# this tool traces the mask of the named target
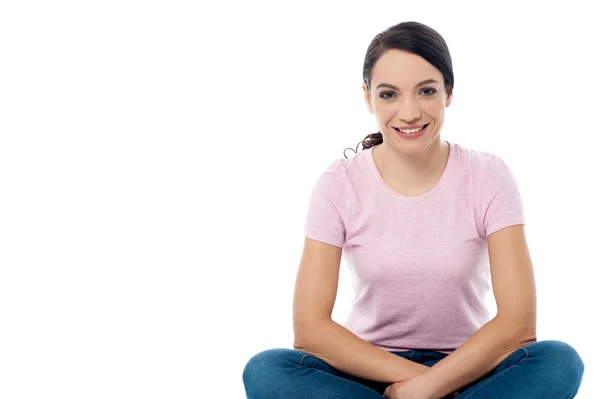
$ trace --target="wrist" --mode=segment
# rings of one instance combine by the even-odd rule
[[[421,374],[421,375],[416,376],[411,379],[411,383],[412,383],[419,387],[419,391],[422,392],[427,399],[440,399],[440,397],[434,395],[434,391],[433,388],[434,386],[427,376]]]

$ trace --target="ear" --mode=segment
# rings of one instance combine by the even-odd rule
[[[452,91],[450,91],[450,92],[451,93],[447,94],[447,97],[445,102],[445,106],[448,107],[452,103],[453,97]]]
[[[374,114],[374,111],[371,102],[371,97],[370,90],[367,86],[366,82],[363,81],[363,86],[362,84],[364,96],[368,111],[372,114]]]

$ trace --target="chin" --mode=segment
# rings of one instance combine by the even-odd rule
[[[438,136],[431,136],[429,133],[418,138],[411,140],[407,140],[397,137],[392,136],[392,138],[387,137],[388,144],[397,151],[407,155],[416,155],[421,154],[427,152],[436,141]]]

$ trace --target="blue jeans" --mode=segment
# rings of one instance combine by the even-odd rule
[[[260,352],[252,357],[246,364],[242,376],[247,399],[298,399],[302,398],[337,399],[381,399],[388,383],[366,380],[350,375],[336,369],[317,357],[298,350],[282,348],[275,348]],[[496,398],[509,399],[513,398],[526,399],[567,399],[574,398],[580,386],[584,370],[584,364],[578,352],[567,343],[556,340],[545,340],[530,344],[514,352],[491,371],[470,384],[458,390],[459,394],[455,399],[484,399]],[[407,359],[430,367],[448,355],[440,352],[414,349],[409,351],[390,352]]]

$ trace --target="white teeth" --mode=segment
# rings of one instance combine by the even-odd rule
[[[415,133],[421,131],[425,126],[424,124],[424,126],[420,128],[410,129],[396,129],[399,130],[401,132],[409,134]]]

